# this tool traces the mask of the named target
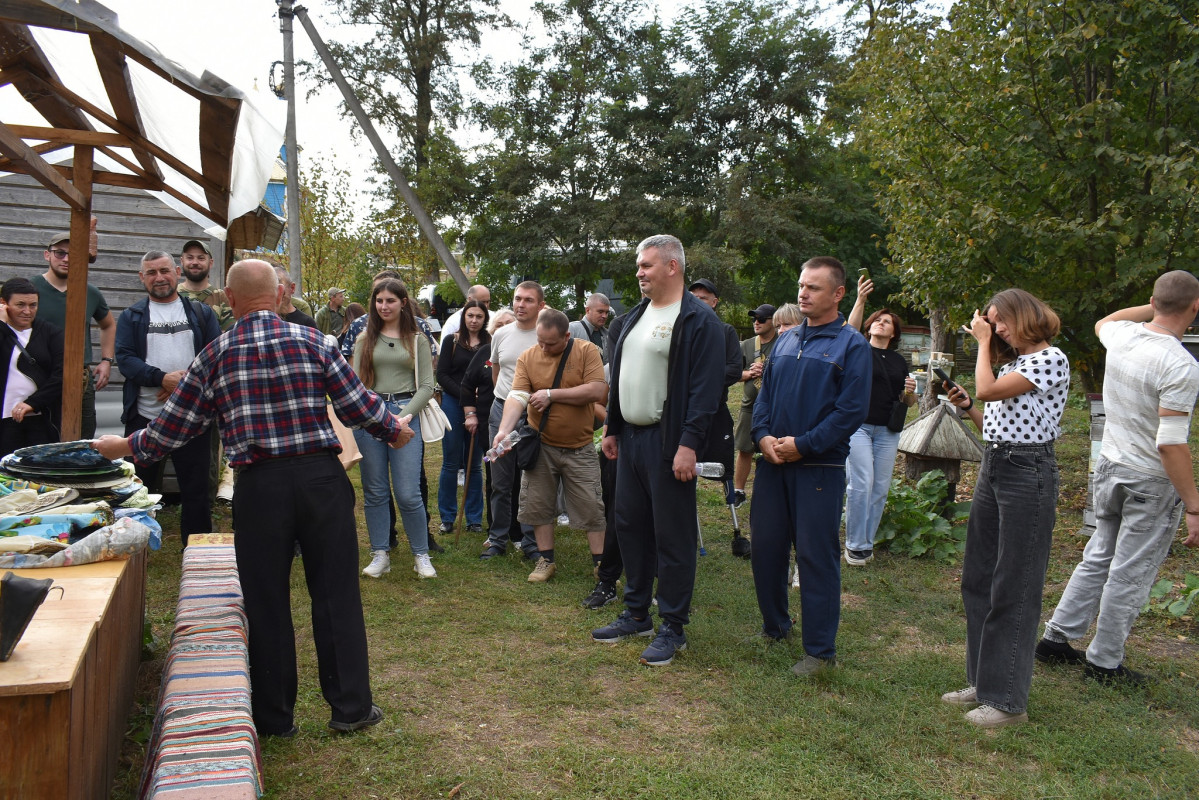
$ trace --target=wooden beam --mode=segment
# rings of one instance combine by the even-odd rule
[[[108,35],[93,35],[91,39],[92,50],[107,94],[116,117],[124,121],[144,139],[146,134],[131,82],[128,66],[118,40]],[[154,157],[143,149],[134,148],[134,154],[146,174],[162,180],[163,175]],[[224,185],[228,181],[222,180],[219,184]]]
[[[241,105],[231,108],[223,104],[203,102],[200,108],[198,137],[202,170],[221,186],[230,186],[236,134]],[[206,198],[213,211],[228,219],[229,191],[222,193],[207,191]]]
[[[0,152],[14,161],[28,167],[29,174],[75,210],[87,206],[90,210],[90,202],[73,186],[68,182],[6,125],[0,122]]]
[[[61,441],[73,441],[80,438],[83,385],[81,378],[85,367],[83,358],[89,327],[86,311],[93,168],[93,149],[85,146],[76,146],[73,159],[74,187],[83,199],[81,206],[72,208],[71,219],[65,317]]]
[[[27,101],[53,126],[66,129],[93,129],[91,122],[76,108],[53,92],[46,89],[46,82],[60,83],[59,77],[27,28],[13,23],[0,23],[0,69]],[[0,2],[0,8],[7,3]]]
[[[54,127],[46,127],[30,125],[10,125],[9,128],[24,139],[31,139],[75,145],[122,147],[132,148],[133,144],[123,135],[92,130],[67,129]]]
[[[143,147],[166,164],[197,184],[206,192],[213,190],[221,191],[212,181],[156,144],[142,137],[124,123],[73,92],[59,82],[44,81],[47,87],[112,128],[128,137],[134,147]],[[224,215],[218,216],[209,211],[207,215],[223,227],[228,223]],[[228,191],[227,185],[223,191]]]
[[[65,143],[49,142],[41,143],[30,148],[36,153],[43,156],[49,153],[64,149],[70,145]],[[15,172],[20,170],[10,169],[9,165],[14,164],[9,158],[0,158],[0,171]]]
[[[99,32],[99,28],[67,12],[60,11],[40,3],[22,2],[18,0],[1,0],[0,5],[0,20],[12,23],[83,33]]]
[[[206,218],[212,219],[212,214],[210,210],[199,203],[163,181],[159,181],[157,185],[146,187],[153,191],[161,191],[169,195]],[[131,171],[149,181],[150,177],[145,175],[139,167],[116,153],[106,148],[99,148],[103,153]]]

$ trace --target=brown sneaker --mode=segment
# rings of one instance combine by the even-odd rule
[[[528,576],[528,582],[545,582],[551,579],[554,575],[556,571],[556,564],[543,557],[540,557],[534,569]]]

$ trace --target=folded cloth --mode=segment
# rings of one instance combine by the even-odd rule
[[[0,528],[0,537],[4,537],[20,535],[34,536],[46,539],[68,539],[73,526],[68,522],[58,522],[60,523],[32,524],[6,530]]]
[[[17,489],[0,500],[0,515],[28,514],[62,505],[78,498],[79,494],[77,490],[69,488],[50,489],[45,491],[40,491],[36,488],[30,487]]]
[[[0,537],[0,553],[28,553],[46,555],[52,554],[67,547],[67,542],[56,539],[45,539],[40,537],[25,535],[20,535],[9,537]]]
[[[59,513],[59,509],[52,509],[50,513],[41,513],[33,515],[0,516],[0,534],[31,526],[50,524],[67,524],[72,529],[81,529],[111,524],[114,520],[112,513],[95,512],[82,514],[69,514]]]
[[[0,568],[43,568],[60,567],[127,558],[147,546],[152,534],[151,528],[133,519],[128,518],[119,520],[111,526],[104,527],[51,556],[20,554],[0,555]]]

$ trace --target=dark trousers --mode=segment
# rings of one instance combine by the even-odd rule
[[[778,638],[786,635],[792,626],[788,604],[788,574],[791,549],[794,545],[799,572],[802,613],[802,640],[805,653],[826,660],[836,655],[835,641],[839,623],[841,581],[840,566],[839,528],[845,488],[845,472],[843,467],[802,466],[798,463],[776,465],[762,459],[758,461],[750,519],[752,538],[751,563],[756,593],[766,635]]]
[[[7,455],[21,448],[35,445],[52,443],[58,441],[58,433],[52,426],[48,415],[44,414],[26,415],[22,423],[10,418],[0,419],[0,456]]]
[[[1041,613],[1043,590],[1056,516],[1058,475],[1053,444],[1015,445],[989,443],[986,447],[976,486],[968,524],[961,585],[967,628],[967,683],[977,688],[978,701],[1010,713],[1025,712],[1034,668],[1034,652]]]
[[[614,584],[618,581],[624,569],[624,565],[616,531],[615,490],[617,470],[617,461],[609,460],[602,452],[598,455],[600,463],[601,487],[606,519],[604,546],[598,577],[600,581]]]
[[[510,539],[520,542],[521,547],[527,552],[536,550],[536,543],[531,526],[521,525],[516,519],[519,503],[518,499],[522,472],[517,466],[515,455],[510,453],[503,457],[491,462],[492,488],[490,494],[491,514],[488,544],[505,550]],[[487,450],[498,431],[503,412],[503,400],[495,399],[490,412]],[[526,420],[522,417],[517,426]]]
[[[659,425],[645,427],[625,426],[619,439],[616,481],[616,532],[627,578],[624,601],[631,614],[638,619],[646,619],[654,593],[654,580],[657,575],[657,597],[660,616],[678,630],[689,621],[689,611],[694,588],[697,558],[696,480],[680,481],[674,477],[671,460],[664,459],[662,437]]]
[[[202,433],[171,453],[170,457],[174,466],[180,491],[181,505],[180,525],[183,544],[187,545],[190,534],[205,533],[212,531],[211,500],[209,489],[209,470],[211,455],[211,443],[209,431]],[[165,468],[165,459],[151,464],[136,466],[136,472],[152,493],[161,493]],[[146,427],[149,421],[139,415],[135,415],[125,424],[125,436]]]
[[[298,683],[289,581],[296,542],[300,544],[310,603],[321,690],[335,721],[352,722],[366,717],[372,706],[366,633],[359,589],[357,540],[352,485],[336,456],[331,453],[267,460],[239,473],[232,505],[236,555],[248,622],[253,719],[260,735],[284,733],[291,728]]]

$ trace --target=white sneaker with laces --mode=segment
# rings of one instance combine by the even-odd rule
[[[797,564],[792,564],[792,579],[791,584],[792,588],[796,589],[800,589],[800,580],[798,566]]]
[[[962,706],[978,706],[976,687],[971,686],[960,690],[945,693],[941,696],[941,700],[948,704]]]
[[[369,577],[378,578],[390,571],[390,557],[388,551],[384,550],[375,550],[372,554],[372,559],[369,565],[363,569],[363,574]]]
[[[433,578],[437,577],[437,573],[431,563],[430,557],[426,554],[417,554],[414,559],[414,570],[422,578]]]
[[[981,705],[965,715],[966,720],[980,727],[987,728],[992,728],[1027,722],[1028,718],[1027,712],[1008,712],[986,705]]]

